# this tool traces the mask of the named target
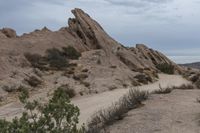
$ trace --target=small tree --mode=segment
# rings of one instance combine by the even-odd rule
[[[22,89],[22,92],[19,97],[20,101],[24,104],[25,111],[20,118],[14,118],[11,123],[5,120],[0,120],[0,132],[3,133],[83,133],[84,131],[84,127],[83,127],[79,129],[77,128],[79,112],[79,108],[70,103],[69,97],[66,92],[62,89],[57,89],[54,93],[53,97],[51,98],[47,104],[43,105],[39,103],[40,102],[34,100],[33,102],[28,101],[28,96],[29,98],[28,92],[26,89]]]

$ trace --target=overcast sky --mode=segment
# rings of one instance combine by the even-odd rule
[[[0,28],[5,27],[9,27],[14,28],[19,35],[25,32],[30,32],[36,29],[40,29],[45,26],[46,26],[52,30],[56,30],[67,25],[67,21],[69,17],[73,17],[70,10],[76,7],[83,9],[86,12],[93,18],[99,22],[112,37],[121,43],[127,46],[133,46],[137,43],[143,43],[152,48],[159,50],[169,56],[170,58],[179,63],[187,62],[200,61],[200,0],[0,0]]]

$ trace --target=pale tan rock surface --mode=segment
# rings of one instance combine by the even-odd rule
[[[119,88],[138,85],[144,83],[138,83],[134,76],[140,74],[144,74],[149,79],[147,83],[156,81],[157,80],[156,76],[158,71],[155,66],[158,64],[163,63],[173,64],[177,72],[181,72],[181,68],[171,61],[165,56],[159,52],[149,48],[143,44],[139,44],[134,48],[128,48],[119,43],[109,36],[100,25],[87,14],[80,9],[74,9],[72,12],[75,17],[68,20],[69,27],[64,27],[59,30],[54,32],[45,27],[41,30],[35,30],[35,31],[21,36],[17,36],[15,31],[8,28],[0,30],[0,86],[3,96],[8,94],[1,88],[9,84],[12,88],[16,88],[21,85],[24,86],[28,86],[24,79],[26,79],[28,75],[35,75],[35,70],[26,59],[23,54],[27,53],[45,55],[47,49],[54,48],[60,49],[63,47],[72,46],[77,50],[82,53],[82,55],[79,60],[71,61],[78,64],[75,70],[75,75],[84,74],[88,77],[84,80],[84,84],[73,79],[73,75],[69,76],[64,76],[62,71],[58,71],[40,72],[41,80],[45,83],[38,88],[33,90],[37,90],[40,88],[48,88],[48,90],[54,89],[59,86],[64,84],[68,84],[73,87],[74,87],[77,94],[82,93],[86,94],[103,92],[112,88]],[[89,69],[86,73],[81,71],[85,69]],[[85,87],[86,82],[90,84],[89,87]]]
[[[0,32],[6,36],[8,38],[16,38],[17,36],[16,31],[10,28],[4,28],[0,30]]]

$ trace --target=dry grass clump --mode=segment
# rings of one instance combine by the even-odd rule
[[[188,90],[195,89],[194,85],[190,84],[184,84],[178,87],[173,87],[173,89],[186,90]]]
[[[90,88],[90,83],[85,81],[81,81],[80,83],[84,85],[84,86],[88,88],[89,86]]]
[[[118,88],[114,85],[112,85],[107,88],[111,91],[116,89]]]
[[[106,109],[103,109],[98,112],[92,117],[87,126],[88,126],[87,133],[98,133],[107,126],[118,120],[119,120],[123,119],[124,115],[130,110],[139,107],[142,103],[142,101],[146,100],[148,97],[149,93],[144,91],[134,90],[136,89],[131,89],[128,94],[127,94],[121,98],[118,102],[114,103],[113,105]]]
[[[24,79],[31,87],[39,87],[37,86],[42,85],[43,81],[37,77],[35,76],[30,76]]]
[[[137,79],[137,82],[144,84],[149,84],[147,83],[152,82],[152,78],[148,75],[144,74],[139,74],[137,75],[133,78]]]
[[[76,94],[75,90],[72,88],[67,84],[63,85],[57,88],[64,90],[69,97],[69,98],[73,98]]]
[[[175,70],[174,66],[171,64],[165,63],[161,63],[163,64],[157,64],[156,67],[157,69],[164,73],[169,74],[174,74]]]
[[[200,98],[197,98],[196,100],[199,104],[200,102]]]
[[[161,89],[157,90],[156,90],[152,93],[157,94],[167,94],[172,92],[173,88],[170,87],[164,88],[163,89],[159,83],[159,88]]]
[[[174,90],[176,89],[181,90],[190,90],[195,88],[194,85],[190,84],[184,84],[180,86],[166,87],[168,88],[162,88],[160,84],[159,87],[160,89],[153,92],[155,94],[166,94],[170,93]]]
[[[80,59],[78,58],[82,55],[76,49],[70,46],[66,47],[63,47],[62,50],[60,50],[56,48],[47,49],[46,51],[46,55],[44,56],[43,56],[36,54],[25,53],[24,55],[25,57],[31,64],[34,68],[38,68],[42,70],[51,70],[49,69],[61,70],[65,69],[70,66],[69,61],[69,60],[73,60]]]
[[[88,75],[86,74],[77,74],[73,76],[73,79],[79,81],[86,80],[84,79],[88,78]]]

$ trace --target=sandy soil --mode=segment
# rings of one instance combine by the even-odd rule
[[[91,116],[93,114],[100,109],[105,108],[109,106],[114,102],[116,101],[122,96],[126,93],[127,93],[129,89],[117,89],[115,90],[94,95],[88,96],[79,97],[72,99],[72,103],[73,103],[79,107],[80,109],[81,114],[80,115],[80,123],[87,123],[87,121]],[[178,75],[166,75],[163,74],[159,75],[160,79],[156,82],[152,84],[139,87],[138,88],[138,89],[152,91],[158,89],[159,89],[159,85],[160,83],[162,87],[173,86],[179,86],[183,84],[187,84],[188,82],[180,76]],[[0,118],[5,118],[9,120],[13,118],[14,116],[18,116],[23,111],[22,107],[19,102],[14,102],[0,107]],[[40,95],[42,95],[41,92]]]
[[[89,96],[76,98],[71,101],[80,108],[81,112],[80,119],[80,123],[86,123],[89,118],[97,111],[100,109],[108,107],[114,102],[118,100],[121,97],[128,92],[129,89],[115,89],[117,90],[102,93],[100,94]],[[159,89],[159,85],[160,83],[162,87],[175,86],[180,86],[180,85],[189,83],[189,82],[178,75],[166,75],[163,74],[159,75],[159,81],[152,84],[141,86],[135,89],[137,89],[151,91],[158,89]]]
[[[164,95],[157,95],[155,94],[149,97],[151,98],[145,102],[143,107],[130,111],[124,119],[115,123],[115,124],[110,126],[107,130],[107,133],[200,133],[200,103],[198,103],[196,99],[200,96],[200,90],[174,90],[172,93]]]

